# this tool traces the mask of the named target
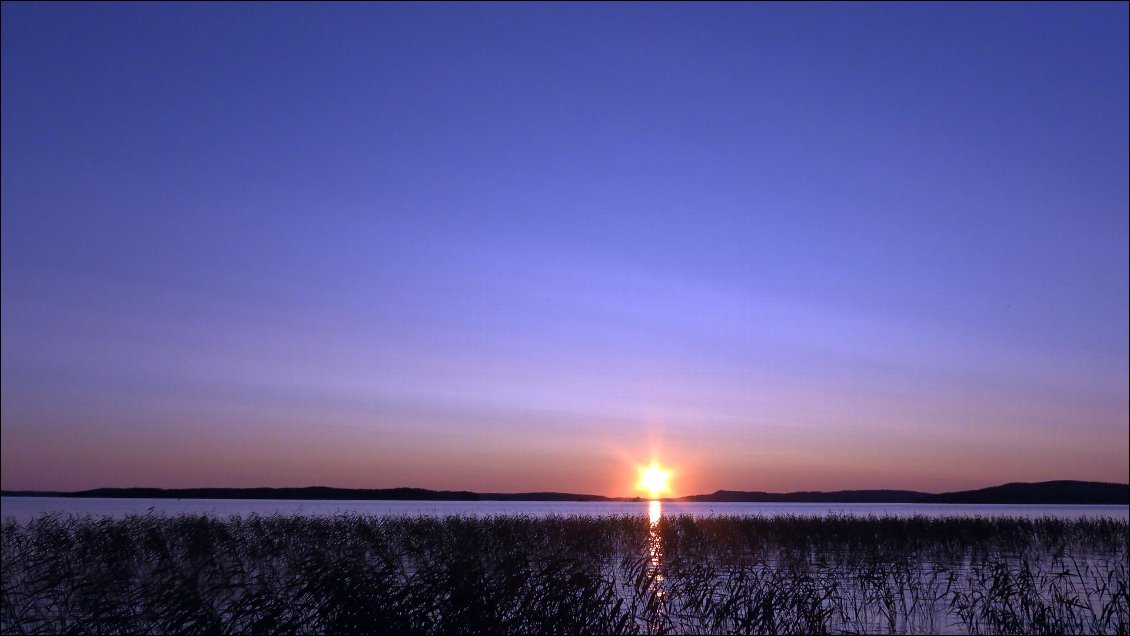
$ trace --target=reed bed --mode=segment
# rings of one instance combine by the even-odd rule
[[[3,523],[0,631],[6,634],[83,633],[774,633],[1008,633],[1127,634],[1130,618],[1127,565],[1128,523],[1120,520],[806,517],[663,517],[653,524],[645,517],[320,517],[286,516],[227,518],[147,515],[120,519],[43,516],[24,524]]]

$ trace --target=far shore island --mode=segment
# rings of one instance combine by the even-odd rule
[[[1130,484],[1061,480],[1033,483],[1011,483],[976,490],[936,493],[901,490],[798,491],[785,493],[721,490],[706,494],[660,499],[665,502],[740,503],[859,503],[882,504],[1019,504],[1046,505],[1130,505]],[[646,501],[646,497],[609,497],[597,495],[551,492],[484,493],[413,488],[360,489],[313,486],[276,488],[103,488],[71,492],[12,490],[0,491],[1,497],[135,498],[162,499],[222,499],[467,501],[621,502]]]

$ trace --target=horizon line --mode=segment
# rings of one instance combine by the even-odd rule
[[[519,491],[478,491],[462,489],[441,489],[412,486],[378,487],[349,487],[318,485],[296,486],[200,486],[178,487],[136,486],[104,486],[74,490],[44,490],[21,488],[0,488],[0,494],[14,497],[22,494],[71,495],[102,491],[127,491],[134,490],[157,491],[267,491],[294,490],[322,490],[368,492],[389,491],[419,491],[440,494],[464,494],[482,496],[515,496],[548,495],[597,498],[611,500],[645,500],[666,501],[725,493],[757,494],[782,496],[787,495],[855,493],[901,493],[921,495],[942,495],[972,492],[1015,485],[1082,484],[1130,487],[1130,482],[1116,482],[1070,479],[1055,479],[1034,482],[1012,481],[974,488],[936,492],[896,488],[853,488],[833,490],[803,490],[775,491],[720,488],[713,491],[661,497],[650,497],[642,494],[620,495],[603,495],[563,491],[545,490]]]

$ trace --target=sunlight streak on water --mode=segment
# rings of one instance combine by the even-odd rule
[[[666,578],[663,569],[663,558],[661,538],[658,525],[663,515],[663,503],[658,500],[650,500],[648,506],[649,530],[647,547],[648,553],[648,575],[649,579],[648,590],[651,596],[648,603],[654,610],[652,614],[657,622],[649,626],[651,633],[661,633],[665,631],[661,622],[666,618],[664,582]]]

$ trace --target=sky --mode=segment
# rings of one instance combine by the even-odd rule
[[[0,481],[5,489],[73,490],[98,487],[337,486],[634,494],[637,467],[654,459],[673,470],[673,493],[891,488],[943,491],[1055,478],[1126,482],[1130,471],[1128,5],[1111,4],[837,5],[55,4],[2,4],[2,385]]]

